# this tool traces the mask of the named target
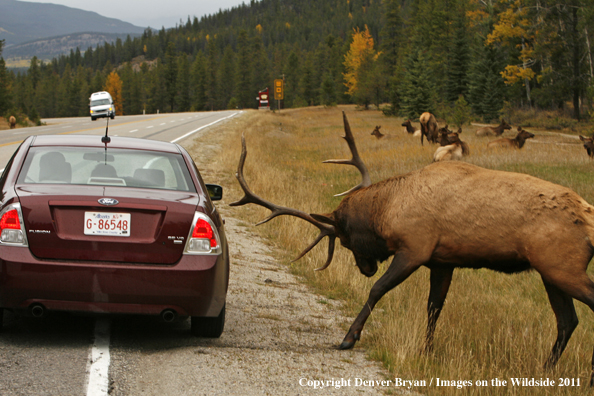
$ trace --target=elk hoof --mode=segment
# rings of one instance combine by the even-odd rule
[[[354,347],[355,343],[355,341],[344,341],[339,345],[338,349],[340,350],[344,350],[351,349]]]
[[[341,350],[352,349],[354,346],[356,342],[360,340],[360,333],[356,332],[352,337],[352,339],[351,340],[348,334],[347,335],[341,344],[340,343],[339,350]]]

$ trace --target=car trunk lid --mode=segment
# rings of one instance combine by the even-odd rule
[[[197,194],[177,191],[127,188],[125,196],[121,195],[122,189],[99,186],[68,186],[64,185],[48,186],[23,185],[16,188],[20,200],[30,249],[35,256],[42,259],[85,261],[106,261],[132,263],[173,264],[181,258],[184,247],[199,200]],[[99,199],[109,198],[106,203],[113,203],[107,206],[100,204]],[[100,226],[100,220],[107,221],[107,225]]]

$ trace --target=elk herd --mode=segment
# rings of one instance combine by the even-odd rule
[[[418,129],[413,126],[410,118],[401,124],[405,128],[405,132],[413,136],[421,138],[421,143],[423,146],[425,138],[428,142],[440,145],[435,152],[433,156],[433,162],[448,160],[459,160],[470,154],[469,145],[458,137],[463,132],[460,126],[456,132],[449,129],[447,123],[444,127],[440,128],[434,115],[428,112],[424,112],[419,118],[420,127]],[[520,126],[517,127],[517,133],[515,138],[505,138],[499,137],[507,130],[513,129],[509,124],[502,119],[499,125],[494,127],[490,126],[482,127],[478,128],[474,134],[478,137],[485,137],[492,136],[500,138],[487,143],[487,149],[500,148],[512,148],[521,149],[524,145],[527,139],[534,138],[535,135],[525,130]],[[379,132],[381,126],[376,126],[374,130],[371,134],[378,139],[388,136]],[[590,145],[593,147],[591,157],[594,157],[594,144],[590,138]],[[587,144],[583,137],[579,137]]]
[[[487,269],[509,274],[532,270],[537,272],[541,278],[557,322],[557,337],[545,364],[545,368],[552,368],[560,358],[578,322],[573,299],[580,301],[594,311],[594,284],[585,271],[594,254],[594,207],[570,189],[526,174],[485,169],[462,161],[443,161],[459,159],[469,154],[468,145],[460,139],[461,130],[454,132],[445,127],[439,129],[435,116],[425,112],[420,119],[420,137],[440,146],[435,153],[434,162],[418,170],[374,183],[358,151],[346,116],[343,111],[345,138],[352,155],[352,159],[323,161],[330,163],[356,166],[361,175],[361,183],[342,194],[344,198],[331,213],[313,214],[271,203],[252,192],[246,181],[243,170],[247,155],[246,138],[242,136],[242,151],[236,175],[245,196],[230,206],[255,204],[272,211],[259,225],[282,215],[297,217],[320,229],[319,235],[295,260],[302,257],[328,236],[327,261],[317,270],[324,270],[332,263],[337,238],[341,245],[352,252],[355,263],[362,275],[370,277],[376,274],[379,262],[392,258],[389,266],[371,288],[368,298],[338,348],[350,349],[361,339],[364,325],[379,300],[422,266],[430,270],[425,343],[424,352],[431,352],[437,323],[446,299],[454,270],[458,268]],[[499,137],[512,127],[503,120],[499,126],[479,129],[475,133],[480,136],[494,135],[497,139],[487,143],[489,148],[520,148],[535,135],[518,126],[516,138]],[[591,138],[581,138],[590,156],[594,155],[594,145]],[[418,133],[408,120],[404,125],[408,134]],[[378,139],[386,138],[378,125],[372,134]],[[594,384],[594,368],[590,378],[590,385]]]

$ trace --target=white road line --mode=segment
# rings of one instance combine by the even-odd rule
[[[160,126],[167,124],[165,123],[161,123]]]
[[[129,133],[133,133],[139,130],[137,129],[129,131]]]
[[[145,129],[149,129],[155,127],[153,126],[149,126]]]
[[[213,125],[217,123],[235,116],[236,115],[240,113],[238,111],[237,113],[233,113],[232,115],[222,118],[211,123],[198,128],[182,136],[171,141],[171,143],[174,143],[191,135],[205,128]]]
[[[108,318],[97,318],[95,326],[95,341],[90,354],[90,365],[88,370],[89,374],[86,396],[107,396],[109,391],[109,377],[108,377],[110,362],[110,354],[109,350],[110,338],[110,330],[111,324]]]

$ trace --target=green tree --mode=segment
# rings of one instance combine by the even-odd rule
[[[199,51],[192,65],[191,78],[191,92],[193,108],[197,111],[201,111],[205,109],[207,101],[206,92],[206,61],[203,52]]]
[[[503,61],[501,52],[495,46],[487,45],[479,45],[475,56],[470,68],[469,75],[469,98],[473,112],[487,122],[497,119],[503,107],[505,96],[505,88],[501,73],[503,69]]]
[[[436,107],[435,102],[436,92],[430,72],[426,66],[426,59],[423,50],[420,49],[415,51],[411,51],[406,61],[404,77],[400,91],[401,95],[400,107],[401,115],[406,118],[412,119],[416,119],[424,112],[429,112],[434,113]]]
[[[255,95],[251,90],[252,85],[251,80],[251,53],[248,38],[247,31],[241,30],[238,37],[237,46],[236,81],[236,95],[238,106],[242,108],[254,107],[253,106]]]
[[[178,62],[177,69],[178,73],[177,78],[177,95],[175,100],[176,102],[178,111],[185,112],[189,110],[191,105],[190,92],[190,73],[188,61],[188,56],[185,54],[180,54],[178,58]]]
[[[467,95],[468,89],[468,73],[470,58],[469,48],[470,44],[466,27],[466,23],[465,12],[458,13],[454,22],[454,35],[451,43],[450,54],[448,58],[448,62],[446,86],[446,101],[453,102],[457,101],[459,97]]]
[[[231,99],[233,98],[235,89],[235,72],[236,68],[235,59],[235,55],[231,46],[227,46],[224,51],[220,64],[217,77],[218,83],[218,90],[220,99],[219,101],[218,108],[224,109],[228,107]]]
[[[164,79],[167,102],[170,108],[170,111],[174,111],[175,102],[177,93],[177,74],[178,74],[176,50],[174,42],[169,42],[167,46],[165,57],[164,70]]]

